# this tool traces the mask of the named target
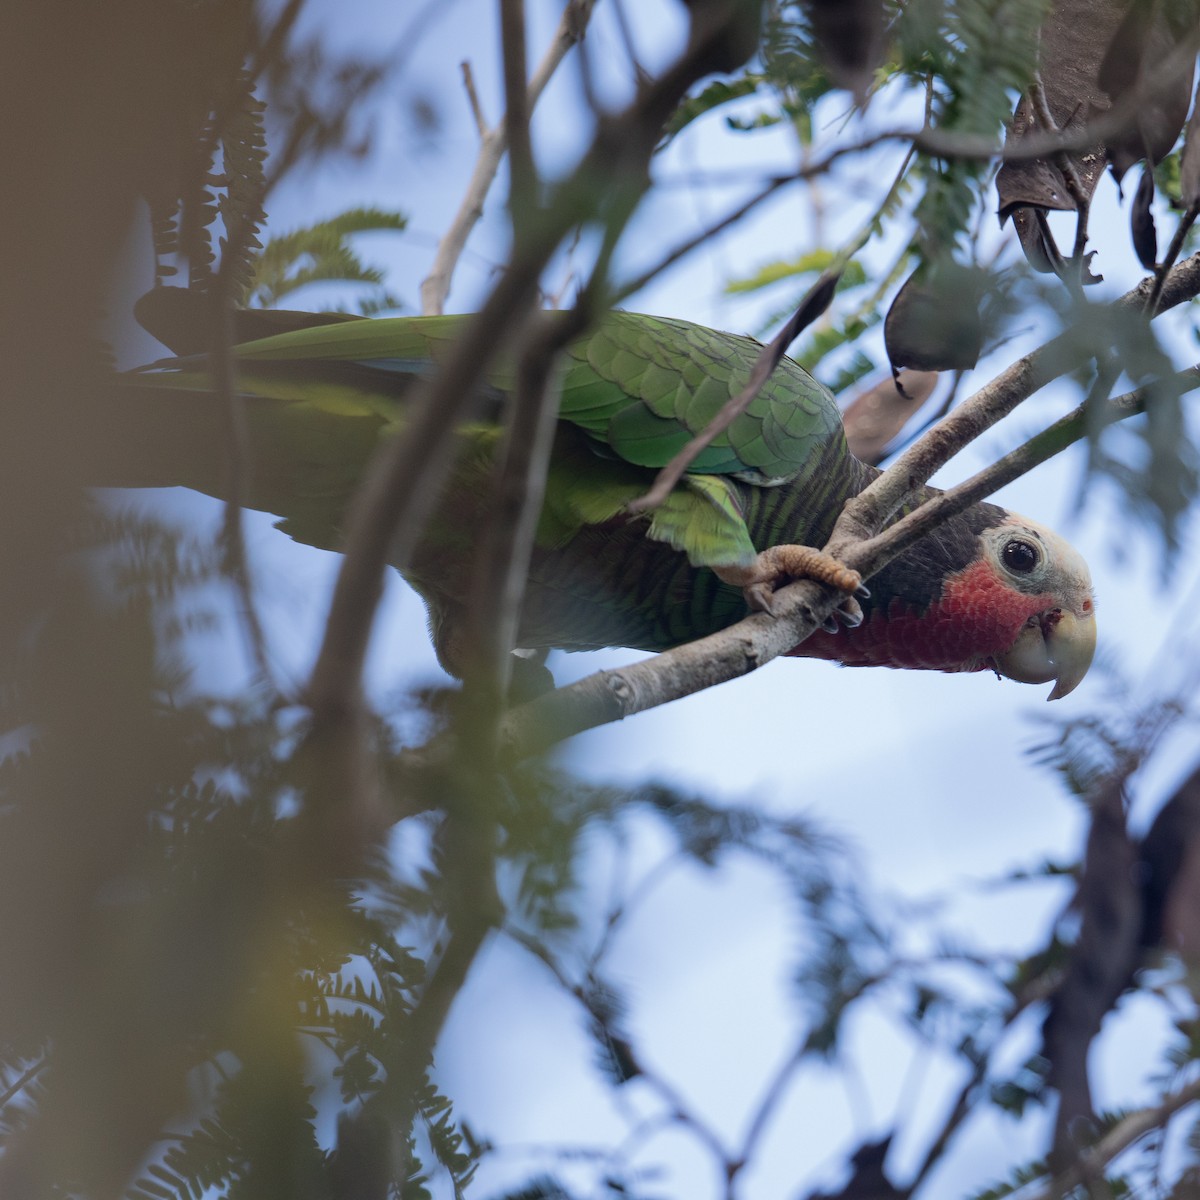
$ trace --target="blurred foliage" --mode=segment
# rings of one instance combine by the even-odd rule
[[[482,860],[500,898],[492,933],[525,948],[577,1003],[608,1083],[648,1089],[715,1159],[731,1186],[756,1147],[730,1145],[682,1102],[637,1034],[627,987],[610,966],[613,940],[675,871],[711,874],[739,858],[774,878],[786,903],[795,945],[787,981],[798,1030],[773,1100],[802,1072],[842,1065],[851,1018],[881,1004],[930,1052],[952,1061],[967,1083],[938,1133],[943,1148],[974,1114],[990,1108],[1015,1117],[1048,1101],[1044,1058],[1002,1069],[1032,1007],[1053,994],[1076,947],[1068,912],[1040,949],[1017,962],[942,926],[937,909],[915,912],[871,892],[852,853],[809,819],[776,815],[775,803],[720,804],[661,783],[623,789],[582,782],[543,762],[474,779],[470,764],[422,761],[398,730],[456,728],[454,696],[410,695],[370,721],[369,756],[388,807],[378,825],[319,806],[305,705],[264,679],[215,695],[196,684],[195,647],[235,626],[227,546],[79,499],[91,446],[63,437],[97,396],[92,329],[138,196],[150,205],[160,282],[187,265],[189,286],[222,301],[268,306],[312,282],[365,284],[364,315],[399,303],[382,273],[363,261],[351,238],[406,226],[402,214],[361,208],[259,244],[273,187],[294,169],[372,146],[372,99],[390,77],[381,61],[340,58],[294,24],[301,5],[211,4],[130,4],[124,15],[148,40],[138,47],[102,13],[71,13],[73,38],[63,39],[60,6],[16,5],[6,43],[23,48],[0,113],[21,170],[7,207],[20,253],[0,284],[7,314],[0,347],[9,398],[0,415],[0,494],[5,510],[0,608],[0,1191],[6,1196],[420,1197],[462,1193],[495,1147],[464,1126],[431,1075],[428,1055],[457,986],[445,969],[478,900]],[[981,159],[915,154],[849,247],[776,246],[776,258],[730,283],[733,292],[792,286],[866,243],[884,248],[885,270],[851,260],[831,323],[812,331],[799,359],[845,387],[874,368],[885,299],[920,262],[973,260],[990,167]],[[1031,78],[1043,0],[888,3],[888,37],[873,82],[943,132],[996,137]],[[801,0],[770,4],[760,54],[748,70],[702,84],[665,123],[663,146],[712,113],[739,135],[786,126],[807,156],[821,153],[829,98],[844,109]],[[1161,382],[1141,423],[1105,431],[1098,388],[1091,460],[1172,538],[1195,493],[1197,467],[1175,389]],[[1188,713],[1179,698],[1137,711],[1083,715],[1045,734],[1035,753],[1082,802],[1139,764],[1151,742]],[[1096,363],[1084,384],[1113,383],[1110,355],[1136,384],[1167,380],[1173,364],[1144,320],[1118,320],[1070,295],[1058,315]],[[649,1116],[595,1167],[592,1193],[661,1195],[632,1159],[658,1118]],[[1145,945],[1127,986],[1142,988],[1153,967],[1176,973],[1142,990],[1171,1013],[1192,981],[1172,947]],[[649,828],[662,854],[644,873],[600,896],[597,862],[616,861]],[[1156,1086],[1164,1097],[1200,1062],[1196,1025],[1181,1021]],[[1162,1163],[1135,1152],[1107,1182],[1112,1195],[1155,1194]],[[579,1163],[565,1149],[510,1197],[561,1197]],[[1005,885],[1066,887],[1083,863],[1009,873]],[[1174,1168],[1182,1191],[1195,1183],[1200,1147],[1194,1122]],[[999,1197],[1050,1179],[1038,1161],[978,1196]],[[1156,168],[1169,197],[1183,194],[1177,154]],[[464,862],[464,828],[486,852]],[[905,1186],[926,1184],[940,1149]],[[840,128],[856,134],[863,96]],[[1121,1127],[1122,1114],[1108,1114],[1091,1132]],[[1007,311],[984,331],[1002,337]],[[908,1113],[923,1137],[929,1114]]]
[[[370,316],[386,310],[401,307],[401,300],[386,288],[383,270],[366,264],[351,241],[354,235],[386,231],[398,232],[405,229],[407,221],[402,213],[371,208],[355,208],[288,234],[271,237],[253,261],[253,274],[245,301],[248,306],[271,307],[306,285],[329,281],[369,286],[369,290],[359,298],[356,308],[358,315]]]

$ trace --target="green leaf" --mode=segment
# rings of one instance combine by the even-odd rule
[[[399,212],[369,207],[358,207],[288,234],[271,238],[253,262],[249,288],[249,302],[256,307],[271,307],[300,288],[315,282],[345,283],[368,286],[373,290],[360,301],[359,310],[364,316],[398,305],[397,298],[383,287],[384,272],[365,262],[349,240],[356,235],[375,232],[399,232],[406,228],[407,218]]]
[[[836,256],[832,250],[820,249],[811,251],[791,260],[776,260],[762,266],[750,276],[728,282],[725,286],[726,294],[741,294],[756,291],[783,280],[792,280],[814,274],[818,275],[832,266]],[[852,260],[846,264],[837,288],[839,292],[863,285],[867,279],[862,265]]]
[[[731,81],[718,80],[709,84],[698,94],[687,97],[677,108],[667,123],[662,145],[665,145],[696,119],[730,102],[756,94],[761,84],[762,76],[747,74]]]

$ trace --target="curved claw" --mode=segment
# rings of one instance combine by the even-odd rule
[[[743,592],[748,608],[753,612],[764,612],[770,615],[775,615],[775,611],[773,598],[774,588],[770,582],[765,581],[743,586]]]
[[[862,608],[853,597],[848,597],[835,611],[835,615],[848,629],[855,629],[863,623],[864,615]],[[860,592],[866,589],[859,589]]]

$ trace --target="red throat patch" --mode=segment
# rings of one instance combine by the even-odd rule
[[[1031,595],[1018,591],[985,560],[978,560],[947,580],[941,596],[922,614],[904,606],[902,599],[893,598],[885,613],[874,609],[860,627],[830,634],[820,629],[788,654],[839,661],[848,666],[868,665],[940,670],[949,672],[972,671],[993,667],[993,656],[1010,648],[1029,618],[1053,606],[1053,596],[1047,593]]]

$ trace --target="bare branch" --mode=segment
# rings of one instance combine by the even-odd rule
[[[483,134],[474,170],[457,213],[439,245],[429,274],[421,284],[422,311],[427,315],[442,313],[448,295],[453,274],[471,231],[482,216],[483,205],[507,148],[506,117]],[[565,9],[552,42],[530,81],[526,95],[526,111],[531,114],[547,84],[570,49],[583,37],[596,0],[570,0]]]
[[[870,540],[872,546],[891,557],[893,548],[905,548],[949,517],[960,512],[1046,461],[1085,436],[1095,415],[1092,404],[1085,402],[1041,432],[965,481],[936,495]],[[1200,387],[1200,367],[1198,363],[1165,380],[1136,389],[1107,401],[1102,419],[1106,423],[1122,420],[1145,411],[1145,402],[1155,386],[1175,384],[1181,393]]]
[[[1160,1103],[1131,1113],[1120,1121],[1090,1149],[1081,1153],[1077,1163],[1057,1176],[1044,1189],[1029,1196],[1027,1200],[1055,1200],[1070,1193],[1079,1184],[1101,1177],[1107,1164],[1152,1130],[1163,1127],[1176,1112],[1200,1099],[1200,1080],[1196,1080],[1175,1092],[1168,1094]]]
[[[621,719],[747,674],[791,649],[821,625],[842,599],[813,582],[805,581],[787,586],[773,595],[778,615],[754,614],[721,631],[629,666],[603,671],[533,701],[507,715],[501,726],[502,752],[507,759],[518,760],[540,752],[584,730]]]
[[[469,60],[463,60],[460,65],[464,86],[477,130],[481,138],[486,136],[488,129],[486,118],[475,86],[472,68]]]

